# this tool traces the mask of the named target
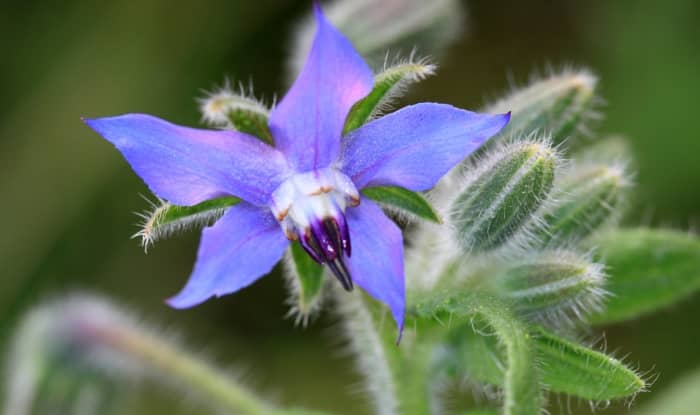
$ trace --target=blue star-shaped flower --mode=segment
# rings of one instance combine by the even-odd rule
[[[353,104],[367,95],[373,87],[373,73],[344,36],[328,23],[319,7],[314,6],[318,29],[304,68],[289,92],[270,114],[269,126],[274,138],[274,147],[242,132],[205,130],[177,126],[152,116],[136,114],[86,120],[88,125],[117,147],[154,194],[177,205],[193,205],[215,197],[232,194],[243,201],[230,208],[218,222],[204,230],[195,267],[185,288],[167,302],[178,309],[193,306],[213,297],[236,292],[269,272],[282,256],[290,241],[298,241],[313,259],[328,266],[348,291],[356,283],[372,296],[388,305],[399,328],[403,327],[405,298],[402,233],[375,203],[361,196],[358,190],[373,186],[399,186],[414,191],[428,190],[449,170],[505,126],[510,115],[482,115],[437,103],[423,103],[407,107],[370,122],[342,137],[344,122]]]

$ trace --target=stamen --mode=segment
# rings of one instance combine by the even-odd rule
[[[330,268],[343,287],[347,291],[352,291],[354,287],[352,279],[344,263],[341,258],[337,258],[336,260],[328,263],[329,268]]]
[[[311,236],[309,232],[307,232],[303,235],[300,235],[299,240],[302,247],[311,257],[315,261],[321,264],[325,263],[325,258],[315,241]]]

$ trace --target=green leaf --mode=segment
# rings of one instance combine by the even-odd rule
[[[603,401],[628,397],[644,390],[647,385],[638,374],[616,359],[558,336],[538,326],[530,326],[529,331],[533,340],[533,344],[540,367],[542,381],[549,390],[596,401]],[[503,385],[504,358],[493,336],[479,335],[466,327],[453,337],[452,343],[456,349],[453,362],[460,366],[452,369],[455,375],[463,371],[475,380],[496,385]]]
[[[424,62],[409,62],[398,64],[387,69],[375,77],[375,83],[373,89],[367,96],[356,103],[351,109],[346,119],[343,134],[344,135],[362,126],[388,106],[389,102],[393,99],[411,83],[417,82],[433,74],[435,70],[435,66]]]
[[[362,194],[368,198],[386,205],[397,208],[404,212],[409,213],[419,218],[438,223],[442,223],[442,219],[430,204],[421,194],[400,187],[387,186],[383,187],[370,187],[362,190]]]
[[[141,230],[132,237],[140,237],[142,246],[146,249],[155,242],[161,239],[192,228],[201,228],[212,224],[221,217],[228,208],[240,202],[239,198],[227,196],[213,199],[191,206],[177,206],[161,200],[152,204],[152,210],[139,214],[142,219]]]
[[[558,74],[554,74],[536,81],[526,87],[516,91],[485,109],[487,113],[503,113],[511,111],[511,120],[504,130],[497,136],[488,141],[489,146],[509,136],[515,132],[527,135],[536,131],[544,131],[551,134],[554,145],[558,144],[567,139],[573,134],[584,127],[584,123],[590,115],[594,100],[597,81],[596,77],[586,70],[564,71]]]
[[[616,359],[560,337],[540,327],[533,327],[532,331],[539,362],[542,362],[542,371],[543,381],[551,390],[588,399],[602,401],[632,396],[645,389],[646,383],[638,374]]]
[[[304,321],[306,320],[320,300],[321,290],[323,283],[323,267],[312,259],[303,249],[299,243],[292,243],[290,247],[290,254],[292,261],[292,285],[294,292],[295,301],[294,306],[299,318]]]
[[[464,185],[459,195],[450,207],[451,214],[449,219],[455,230],[457,239],[467,252],[486,251],[494,249],[503,245],[519,232],[526,235],[525,228],[529,223],[537,222],[533,218],[548,195],[553,183],[558,157],[555,151],[545,143],[524,141],[512,144],[497,152],[484,162],[483,167]]]
[[[640,316],[681,301],[697,291],[700,287],[700,242],[697,237],[679,231],[638,228],[611,231],[594,238],[590,244],[598,249],[597,255],[606,263],[609,276],[606,288],[612,295],[603,311],[590,317],[594,324],[605,324],[623,321]]]

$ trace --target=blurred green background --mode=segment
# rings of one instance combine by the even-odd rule
[[[225,366],[242,370],[250,385],[281,402],[350,414],[368,412],[351,359],[342,347],[340,330],[328,311],[307,329],[297,328],[287,314],[282,276],[275,273],[242,292],[182,312],[167,308],[162,300],[180,290],[196,258],[197,232],[160,243],[145,256],[137,241],[128,239],[136,230],[133,212],[147,207],[139,195],[148,191],[115,149],[82,124],[79,118],[134,112],[147,112],[184,125],[199,125],[199,116],[194,98],[223,81],[225,76],[246,82],[253,78],[256,92],[268,98],[283,93],[290,29],[309,10],[309,1],[278,0],[178,2],[160,0],[94,2],[81,0],[50,2],[8,0],[0,4],[0,41],[5,57],[0,68],[0,182],[2,231],[0,235],[0,337],[3,349],[19,314],[42,299],[78,289],[100,292],[179,333],[186,343]],[[693,0],[655,1],[510,1],[472,1],[466,4],[469,15],[464,36],[452,47],[437,76],[415,87],[404,102],[435,100],[475,110],[507,90],[509,77],[522,85],[534,71],[569,64],[589,67],[600,76],[605,118],[595,129],[602,133],[621,133],[629,137],[639,167],[637,196],[630,221],[692,229],[700,215],[700,137],[697,126],[697,103],[700,96],[700,3]],[[700,303],[697,298],[665,312],[625,325],[605,328],[607,348],[629,356],[626,360],[659,377],[652,390],[660,390],[683,372],[700,366],[700,337],[697,332]],[[195,414],[196,406],[175,409],[180,402],[163,391],[144,391],[133,404],[143,413]],[[627,412],[621,404],[599,412],[607,414]],[[572,403],[576,411],[587,412],[586,402]],[[641,403],[654,392],[637,397]]]

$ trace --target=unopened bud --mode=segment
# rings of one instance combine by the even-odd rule
[[[585,120],[597,117],[592,108],[595,103],[595,89],[597,82],[597,78],[586,70],[573,71],[568,70],[536,81],[487,107],[486,112],[493,113],[512,112],[511,120],[504,130],[496,137],[490,140],[492,144],[515,133],[526,135],[538,131],[546,133],[551,135],[553,144],[557,145],[570,137],[578,131],[586,131]]]
[[[535,258],[511,265],[488,282],[500,295],[513,301],[516,308],[527,316],[547,323],[560,324],[568,324],[600,309],[607,292],[603,288],[605,277],[602,265],[593,262],[586,257],[573,252],[559,250],[538,254]]]
[[[545,142],[527,141],[510,144],[487,158],[467,182],[459,195],[450,206],[450,222],[455,231],[457,238],[467,252],[492,250],[505,244],[517,233],[523,231],[526,224],[532,221],[536,213],[547,197],[552,187],[555,171],[559,161],[558,154]]]

